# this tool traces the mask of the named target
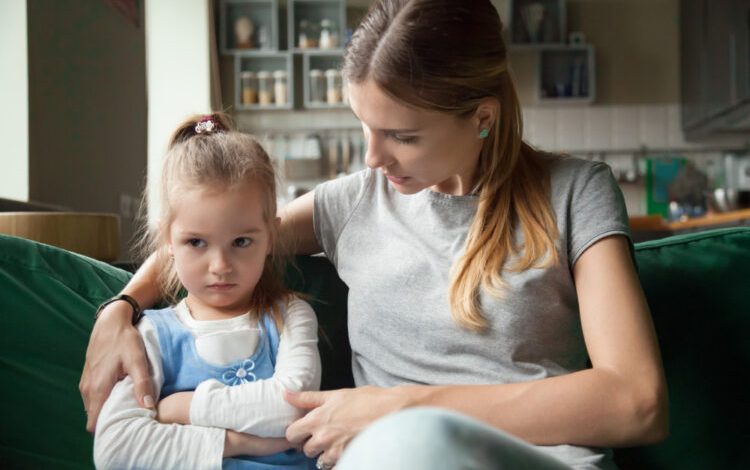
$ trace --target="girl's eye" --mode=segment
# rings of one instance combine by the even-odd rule
[[[391,134],[391,138],[398,143],[407,145],[416,143],[418,139],[416,136],[408,136],[396,134]]]
[[[187,240],[187,244],[191,246],[196,248],[205,246],[205,242],[202,240],[198,238],[192,238]]]
[[[250,238],[246,237],[238,237],[240,238],[236,238],[233,242],[233,246],[243,248],[248,246],[252,244],[252,240]]]

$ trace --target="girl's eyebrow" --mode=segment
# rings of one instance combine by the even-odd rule
[[[197,237],[204,237],[206,234],[198,232],[192,231],[179,231],[180,236]],[[241,234],[252,234],[259,233],[263,231],[263,229],[259,227],[250,227],[246,229],[236,233]]]

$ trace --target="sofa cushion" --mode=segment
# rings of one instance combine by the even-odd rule
[[[636,254],[640,280],[648,300],[660,344],[669,392],[670,406],[670,437],[659,445],[630,450],[616,450],[617,461],[624,468],[750,468],[746,445],[750,440],[750,347],[747,339],[750,331],[750,228],[744,227],[693,233],[636,244]]]
[[[77,388],[96,305],[116,293],[131,277],[128,273],[98,261],[52,247],[18,238],[0,235],[0,368],[3,377],[0,392],[0,414],[3,424],[0,430],[0,461],[3,468],[55,468],[60,469],[91,468],[92,438],[85,430],[85,414]]]

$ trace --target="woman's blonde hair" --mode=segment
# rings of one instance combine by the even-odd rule
[[[263,311],[271,311],[278,326],[282,325],[279,300],[288,301],[291,291],[283,284],[283,275],[288,257],[286,250],[282,249],[276,221],[276,174],[269,156],[258,142],[251,136],[234,130],[230,119],[222,113],[216,113],[206,116],[192,116],[179,125],[171,138],[162,168],[159,190],[161,203],[158,224],[144,227],[140,248],[144,255],[156,254],[159,287],[161,296],[172,303],[178,302],[182,288],[167,246],[170,226],[174,219],[174,202],[186,191],[197,189],[225,191],[243,184],[252,184],[259,188],[263,198],[262,216],[269,230],[271,251],[265,263],[263,272],[251,296],[250,303],[251,312],[259,316]]]
[[[481,331],[488,327],[479,302],[480,285],[495,297],[501,297],[506,286],[502,277],[503,271],[520,271],[535,267],[547,267],[558,262],[556,245],[559,235],[549,196],[549,174],[543,161],[544,155],[522,141],[522,123],[520,106],[508,67],[507,51],[502,36],[502,24],[494,6],[487,0],[381,0],[373,4],[355,33],[345,53],[343,76],[351,83],[362,83],[370,79],[394,99],[418,108],[438,111],[465,118],[472,116],[483,101],[493,97],[499,104],[498,115],[483,145],[477,169],[479,194],[478,210],[468,231],[464,255],[454,264],[449,296],[452,314],[457,323],[470,330]],[[523,246],[514,244],[514,231],[517,227],[523,232]]]

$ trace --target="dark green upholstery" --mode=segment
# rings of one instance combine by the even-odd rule
[[[750,347],[742,340],[750,326],[750,311],[747,298],[750,284],[750,228],[712,231],[639,244],[635,247],[640,277],[651,307],[664,356],[671,403],[671,437],[658,446],[617,450],[617,460],[623,468],[750,468],[742,444],[750,441],[750,387],[747,380],[750,370]],[[130,277],[124,270],[58,249],[0,234],[0,419],[0,468],[92,468],[91,438],[86,432],[84,414],[77,386],[95,306],[118,291]],[[320,257],[300,257],[288,273],[289,285],[308,296],[321,324],[320,350],[323,361],[323,388],[351,387],[350,352],[346,336],[346,289],[327,260]]]

